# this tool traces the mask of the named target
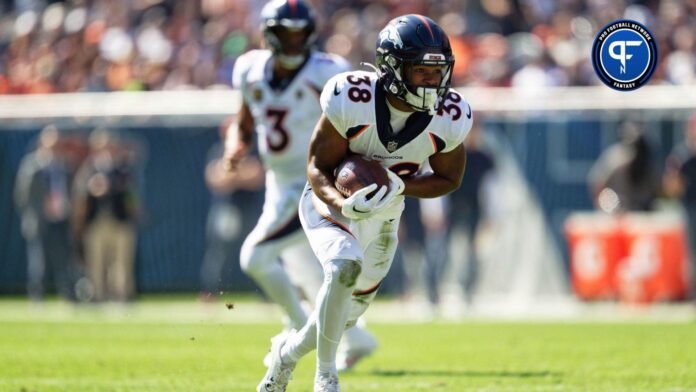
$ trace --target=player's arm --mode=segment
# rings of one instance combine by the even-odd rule
[[[254,119],[246,103],[243,102],[238,112],[236,121],[232,122],[226,133],[225,144],[225,149],[223,157],[225,168],[229,171],[235,171],[241,159],[245,157],[249,151],[253,142],[254,124]]]
[[[315,194],[324,202],[334,208],[340,211],[345,200],[341,193],[334,187],[335,179],[334,172],[336,167],[345,159],[349,152],[348,141],[340,135],[329,119],[323,114],[319,120],[313,134],[309,147],[307,176]]]
[[[466,152],[462,143],[451,151],[438,153],[431,156],[429,162],[433,172],[426,174],[404,179],[405,187],[404,195],[422,198],[429,198],[441,196],[452,192],[460,186],[464,172],[466,163]]]

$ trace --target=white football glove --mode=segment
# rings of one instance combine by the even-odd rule
[[[389,191],[382,198],[374,207],[375,211],[381,210],[387,206],[393,201],[395,197],[403,193],[405,186],[404,182],[399,176],[390,170],[386,170],[390,181],[389,187]]]
[[[355,192],[348,198],[344,202],[342,206],[341,213],[346,217],[353,220],[360,220],[369,218],[377,211],[375,207],[383,198],[387,191],[387,187],[383,186],[381,188],[374,196],[367,200],[367,195],[376,190],[378,186],[377,184],[372,184]]]

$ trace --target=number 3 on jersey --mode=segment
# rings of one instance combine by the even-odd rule
[[[265,115],[273,122],[273,126],[268,132],[266,136],[266,141],[269,148],[273,153],[279,153],[286,149],[289,143],[290,136],[284,125],[284,121],[288,111],[285,109],[274,109],[268,108]]]

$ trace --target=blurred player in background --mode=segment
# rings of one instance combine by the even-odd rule
[[[238,254],[234,255],[242,245],[243,238],[242,233],[252,228],[256,223],[255,217],[242,213],[246,209],[251,208],[256,209],[259,202],[258,191],[263,187],[264,175],[262,166],[258,159],[251,154],[238,163],[238,169],[233,173],[227,170],[223,157],[224,149],[224,142],[219,142],[210,148],[208,155],[208,162],[205,169],[205,179],[207,187],[212,196],[206,224],[206,250],[201,267],[200,275],[201,281],[201,300],[205,302],[213,302],[223,287],[223,276],[226,269],[233,261],[237,261]],[[220,136],[222,141],[226,140],[226,133],[234,117],[224,120],[220,127]]]
[[[82,247],[87,275],[92,288],[89,298],[95,301],[112,301],[125,302],[134,299],[136,292],[136,255],[138,224],[142,211],[142,207],[137,171],[142,159],[142,149],[124,135],[115,131],[99,128],[91,133],[89,139],[90,152],[76,174],[73,184],[73,230]]]
[[[588,175],[589,187],[596,205],[603,211],[613,213],[636,211],[649,211],[654,210],[654,203],[660,193],[660,180],[655,167],[655,150],[641,125],[634,122],[628,121],[622,124],[619,132],[621,140],[605,149],[592,167]]]
[[[684,132],[684,141],[673,149],[667,159],[663,181],[663,189],[668,196],[679,197],[685,210],[690,266],[690,289],[687,297],[696,305],[696,180],[696,114],[692,114],[686,124],[686,128]]]
[[[14,197],[17,209],[20,213],[22,233],[26,241],[27,262],[28,294],[33,301],[40,301],[45,297],[50,277],[53,281],[58,294],[70,301],[75,300],[74,285],[77,272],[74,244],[71,238],[69,219],[72,207],[70,194],[71,170],[63,145],[65,138],[54,124],[45,127],[38,136],[36,149],[23,158],[18,169],[14,191]]]
[[[298,214],[299,201],[306,182],[307,148],[313,128],[321,114],[319,98],[322,89],[327,80],[338,73],[350,70],[347,61],[337,56],[311,50],[316,37],[314,12],[299,0],[274,0],[262,9],[262,27],[266,50],[253,50],[243,55],[237,60],[233,73],[233,85],[242,92],[243,100],[238,116],[227,136],[224,157],[230,171],[238,170],[240,161],[247,155],[253,143],[254,129],[258,134],[258,149],[266,170],[266,190],[263,211],[257,225],[243,243],[240,258],[242,269],[260,286],[270,299],[280,305],[287,314],[289,329],[299,329],[307,322],[308,312],[289,276],[279,259],[293,245],[303,244],[307,250],[303,264],[305,281],[300,285],[309,301],[313,302],[321,285],[322,275],[319,263],[311,253],[302,230]],[[341,368],[350,368],[356,361],[372,352],[376,347],[376,340],[365,330],[354,328],[347,332],[342,357]]]
[[[317,365],[313,391],[339,391],[336,357],[339,341],[346,326],[352,325],[371,303],[392,262],[397,247],[397,230],[404,205],[404,196],[431,198],[450,193],[459,187],[464,171],[466,156],[463,142],[472,124],[472,110],[460,94],[450,89],[454,59],[448,38],[442,29],[429,18],[419,15],[406,15],[393,20],[380,32],[377,43],[377,72],[356,71],[337,75],[328,82],[321,95],[322,114],[309,147],[308,183],[300,204],[301,223],[326,273],[311,319],[301,330],[274,341],[271,349],[272,363],[258,387],[259,391],[284,391],[297,361],[311,350],[317,347]],[[390,184],[379,189],[373,184],[357,191],[346,199],[336,188],[334,170],[351,152],[379,161],[389,174]],[[433,171],[415,175],[427,160]],[[374,191],[378,192],[370,198],[366,196]]]
[[[457,275],[456,279],[460,282],[467,305],[472,305],[479,273],[477,243],[477,235],[480,223],[490,212],[486,215],[484,190],[491,186],[495,163],[491,154],[484,146],[482,130],[478,125],[482,122],[480,115],[470,131],[465,144],[467,156],[467,165],[460,189],[445,197],[432,199],[421,199],[420,209],[421,217],[425,231],[425,249],[426,269],[425,274],[428,299],[434,311],[441,304],[441,295],[446,293],[444,285],[446,271],[448,266]],[[466,253],[464,261],[455,254],[450,254],[450,244],[456,232],[462,232],[461,238],[466,240]]]

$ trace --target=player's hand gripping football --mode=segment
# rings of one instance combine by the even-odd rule
[[[374,211],[379,211],[383,209],[389,205],[395,198],[397,196],[402,194],[405,188],[405,185],[402,179],[395,173],[387,169],[387,174],[389,178],[389,191],[382,198],[374,207]]]
[[[387,187],[383,185],[375,195],[369,198],[367,196],[378,188],[378,184],[371,184],[355,192],[345,200],[342,206],[341,213],[347,218],[355,220],[360,220],[370,218],[376,211],[375,206],[380,202],[387,192]]]
[[[387,170],[390,183],[388,187],[382,186],[376,194],[368,199],[366,196],[377,189],[377,184],[373,184],[357,191],[350,197],[345,200],[342,209],[342,214],[351,219],[357,220],[370,218],[390,204],[398,195],[402,194],[405,188],[405,184],[401,178],[391,171]]]

